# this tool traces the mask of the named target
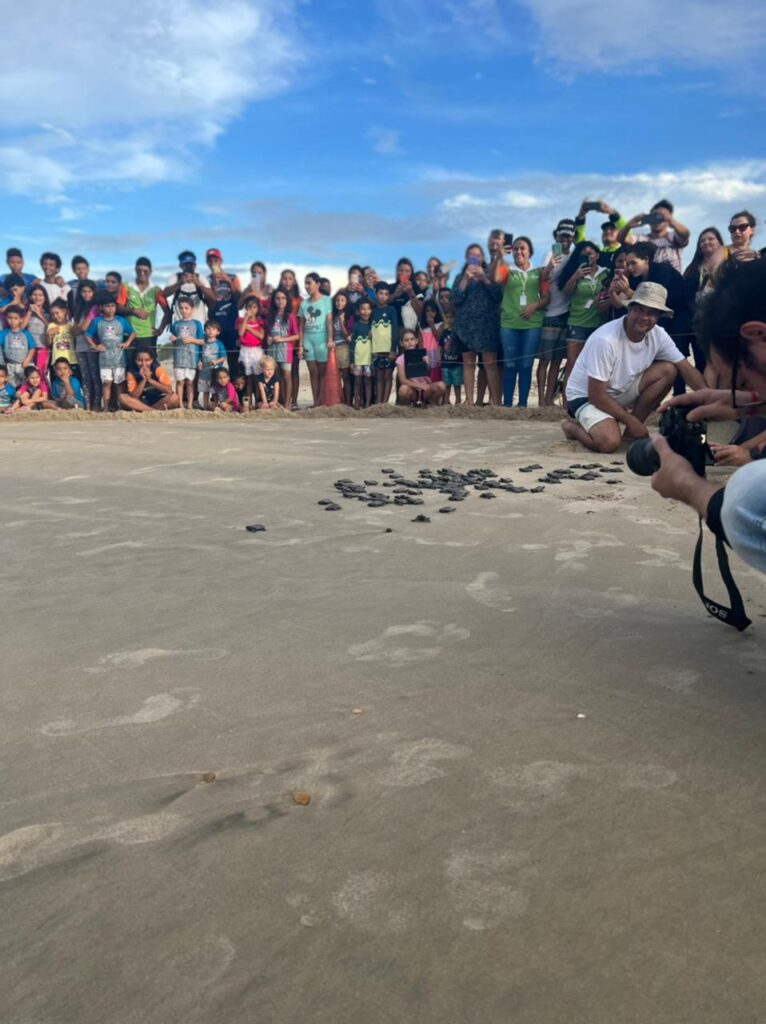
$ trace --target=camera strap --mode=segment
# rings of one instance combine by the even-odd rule
[[[719,570],[727,591],[731,607],[727,607],[712,601],[704,594],[702,574],[702,551],[704,531],[703,519],[700,518],[699,533],[693,559],[693,584],[699,597],[709,614],[720,621],[742,632],[751,624],[751,620],[747,617],[742,597],[732,575],[723,537],[715,533],[716,552]]]

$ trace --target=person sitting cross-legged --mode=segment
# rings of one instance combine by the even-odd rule
[[[167,373],[153,356],[150,348],[140,347],[135,351],[135,365],[127,374],[127,392],[119,395],[119,402],[122,409],[141,413],[179,409],[180,400]]]
[[[570,376],[567,391],[569,419],[562,421],[562,429],[568,438],[577,440],[590,450],[606,453],[617,451],[622,441],[649,435],[644,421],[660,404],[679,373],[693,391],[705,387],[703,377],[682,354],[664,329],[657,326],[658,318],[673,314],[666,304],[667,294],[665,287],[651,282],[642,282],[629,297],[627,315],[603,325],[591,334]]]

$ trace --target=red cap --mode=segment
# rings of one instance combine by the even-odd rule
[[[222,261],[222,255],[220,250],[215,248],[209,248],[206,253],[206,259],[212,256]]]

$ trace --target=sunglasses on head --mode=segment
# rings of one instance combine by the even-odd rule
[[[728,229],[730,233],[743,233],[751,226],[746,222],[742,223],[730,224]]]

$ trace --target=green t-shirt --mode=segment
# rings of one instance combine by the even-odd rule
[[[148,314],[146,320],[136,316],[127,317],[129,321],[137,339],[149,339],[153,337],[155,327],[156,311],[162,289],[156,286],[151,286],[141,293],[135,285],[129,283],[126,287],[128,299],[128,306],[134,309],[146,310]],[[163,297],[163,308],[167,307]]]
[[[526,274],[513,266],[509,271],[503,294],[501,309],[501,327],[515,329],[539,328],[543,326],[544,310],[539,308],[529,319],[522,318],[521,311],[523,307],[541,301],[541,268],[531,268]]]
[[[578,280],[575,290],[570,302],[568,322],[570,326],[587,329],[591,329],[601,326],[602,318],[596,304],[596,298],[605,285],[608,275],[607,268],[598,266],[595,277],[585,277]]]

